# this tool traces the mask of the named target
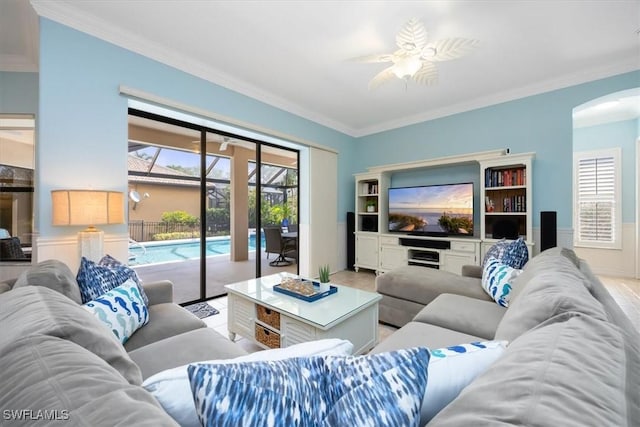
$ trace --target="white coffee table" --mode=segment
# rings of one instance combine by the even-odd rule
[[[274,291],[273,286],[282,282],[284,277],[298,277],[287,273],[281,273],[260,278],[248,280],[225,286],[228,292],[228,322],[229,338],[234,341],[237,334],[253,341],[264,348],[279,348],[319,339],[330,338],[339,338],[351,341],[354,346],[354,354],[362,354],[374,347],[378,341],[378,302],[382,297],[378,294],[331,283],[339,289],[336,293],[313,302],[309,302]]]

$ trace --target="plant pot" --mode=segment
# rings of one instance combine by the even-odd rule
[[[330,289],[330,283],[328,282],[324,282],[326,283],[320,283],[319,287],[320,287],[319,291],[322,292],[329,291]]]

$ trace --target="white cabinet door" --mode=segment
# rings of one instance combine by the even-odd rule
[[[380,249],[380,267],[381,271],[389,271],[399,267],[406,266],[407,264],[407,250],[405,247],[397,246],[390,246],[382,245]]]
[[[454,252],[442,251],[441,253],[440,266],[441,269],[447,271],[457,274],[461,274],[463,264],[464,265],[476,265],[475,254],[473,253],[458,253]]]
[[[376,270],[378,269],[378,237],[360,234],[356,235],[356,268],[366,268]]]

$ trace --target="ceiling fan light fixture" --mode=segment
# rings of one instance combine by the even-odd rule
[[[434,47],[426,47],[422,50],[421,54],[421,58],[428,60],[434,58],[437,54],[437,49]]]
[[[419,57],[415,56],[403,58],[396,62],[392,70],[393,74],[397,77],[401,79],[413,76],[422,67],[422,63]]]

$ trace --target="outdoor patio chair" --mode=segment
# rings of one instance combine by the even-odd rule
[[[294,262],[286,258],[296,258],[297,252],[297,245],[295,239],[284,239],[282,236],[282,232],[280,226],[267,226],[263,228],[265,236],[265,250],[268,259],[270,253],[274,253],[279,254],[277,258],[269,263],[270,266],[287,266],[292,264]]]

